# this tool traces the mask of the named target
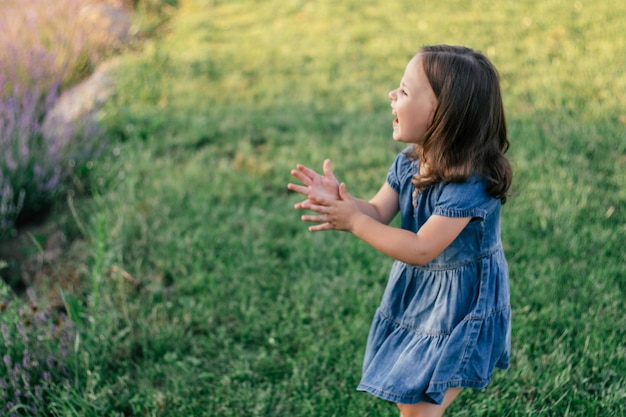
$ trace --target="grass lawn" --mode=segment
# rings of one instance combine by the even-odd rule
[[[234,416],[397,416],[396,407],[355,390],[370,322],[382,294],[392,261],[344,232],[309,234],[292,205],[300,199],[286,190],[290,170],[299,162],[319,168],[327,156],[353,195],[367,197],[379,188],[395,155],[404,147],[391,141],[391,114],[387,93],[397,85],[407,62],[422,44],[440,43],[463,44],[485,52],[500,70],[511,141],[510,157],[514,166],[514,195],[503,208],[503,239],[509,263],[513,312],[512,365],[507,372],[496,371],[492,384],[483,391],[465,390],[449,410],[450,416],[626,416],[626,251],[626,36],[626,3],[620,0],[549,1],[409,1],[185,0],[160,38],[147,41],[141,52],[127,55],[105,121],[116,144],[93,166],[94,198],[73,201],[75,211],[58,217],[79,238],[76,270],[83,282],[63,295],[81,330],[71,391],[59,393],[53,407],[57,415]]]

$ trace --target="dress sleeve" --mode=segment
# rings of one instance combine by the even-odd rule
[[[400,193],[403,181],[406,179],[407,175],[412,176],[412,172],[410,168],[411,162],[408,158],[406,154],[409,148],[407,148],[402,152],[397,155],[393,163],[388,172],[386,181],[396,192]]]
[[[441,188],[435,203],[433,214],[449,217],[477,217],[483,219],[500,204],[499,200],[489,196],[486,191],[487,182],[479,179],[471,179],[463,183],[451,183],[447,182],[439,184]]]

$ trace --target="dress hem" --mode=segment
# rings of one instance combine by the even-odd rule
[[[446,382],[436,382],[430,383],[424,394],[410,395],[397,393],[373,386],[363,382],[359,383],[356,389],[357,391],[366,392],[384,400],[401,404],[415,404],[421,402],[426,402],[439,405],[442,403],[444,395],[447,389],[452,388],[461,388],[484,389],[492,380],[491,375],[488,379],[478,380],[457,379]],[[494,367],[504,370],[508,369],[509,363],[497,363]],[[440,398],[439,402],[435,397]]]

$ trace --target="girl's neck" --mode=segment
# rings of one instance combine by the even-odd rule
[[[413,153],[414,156],[418,157],[419,167],[419,175],[423,177],[428,175],[430,171],[429,164],[424,161],[424,157],[420,146],[416,144],[414,144]]]

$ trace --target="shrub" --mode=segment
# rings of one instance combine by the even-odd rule
[[[70,126],[60,129],[53,134],[44,134],[41,122],[46,111],[52,107],[58,96],[58,84],[53,86],[45,95],[37,86],[23,92],[14,83],[13,94],[0,98],[0,239],[9,235],[17,224],[26,223],[47,212],[55,200],[66,188],[67,179],[74,174],[84,175],[91,160],[99,155],[106,143],[97,128],[89,124]],[[0,77],[0,93],[6,84]]]
[[[19,86],[13,84],[13,93],[0,98],[0,160],[0,191],[1,195],[0,216],[0,236],[11,228],[19,217],[29,217],[44,211],[53,198],[62,179],[67,173],[62,167],[63,152],[67,144],[61,143],[61,139],[53,139],[49,142],[45,141],[42,134],[40,121],[45,110],[55,100],[56,89],[52,88],[47,96],[41,101],[39,88],[33,88],[22,93]],[[0,91],[6,91],[6,82],[0,78]]]
[[[41,126],[44,115],[54,105],[60,89],[77,81],[90,71],[93,64],[112,45],[105,39],[95,39],[73,12],[86,3],[86,0],[59,0],[52,3],[46,0],[32,0],[26,3],[14,0],[8,0],[0,5],[0,74],[0,240],[12,234],[16,224],[29,221],[46,212],[62,190],[64,181],[78,169],[82,169],[98,149],[99,136],[81,126],[74,126],[60,134],[44,136]]]
[[[74,14],[67,11],[76,11],[80,4],[80,0],[63,0],[52,2],[41,0],[31,0],[27,2],[9,0],[0,5],[0,31],[4,34],[0,39],[0,73],[5,74],[5,82],[9,82],[9,92],[13,82],[23,86],[39,85],[46,89],[55,84],[60,78],[65,86],[84,76],[88,69],[87,54],[88,50],[87,37],[78,28]]]
[[[19,307],[18,300],[12,298],[7,286],[0,280],[0,349],[2,356],[0,363],[0,415],[13,416],[44,415],[46,399],[55,385],[68,382],[67,366],[72,357],[72,350],[77,334],[74,323],[63,314],[56,314],[51,310],[39,311],[32,292],[30,307],[26,310]]]

